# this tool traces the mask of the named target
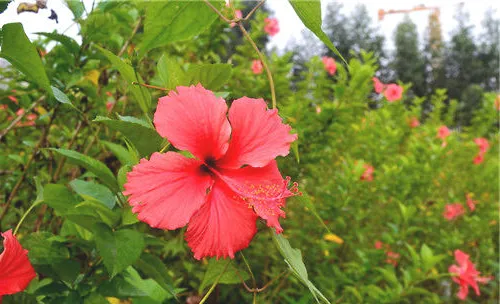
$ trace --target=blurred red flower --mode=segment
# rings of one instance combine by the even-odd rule
[[[420,122],[419,121],[416,117],[412,117],[409,122],[409,126],[412,128],[416,128],[416,127],[420,126]]]
[[[485,284],[491,280],[491,278],[485,277],[480,277],[480,272],[477,271],[474,264],[470,261],[469,257],[470,256],[459,250],[455,250],[454,254],[458,265],[451,265],[449,268],[449,272],[454,275],[451,279],[458,284],[459,284],[460,288],[457,294],[459,299],[464,300],[467,298],[469,291],[469,286],[473,288],[477,296],[481,294],[477,283]]]
[[[372,78],[375,92],[379,94],[383,92],[385,87],[385,83],[384,85],[377,77],[374,77]]]
[[[4,238],[3,243],[3,251],[0,255],[0,302],[3,295],[9,295],[23,291],[36,276],[36,274],[28,258],[28,251],[24,249],[12,233],[12,229],[0,234]]]
[[[374,167],[368,164],[363,164],[363,167],[366,169],[360,178],[362,180],[369,181],[373,181],[373,179]]]
[[[472,195],[471,193],[467,193],[466,196],[466,202],[470,210],[470,211],[474,211],[475,209],[475,205],[479,202],[477,201],[472,199]]]
[[[455,203],[453,204],[448,204],[445,206],[445,210],[443,214],[444,218],[450,221],[464,214],[465,212],[465,210],[461,203]]]
[[[252,62],[252,66],[251,68],[253,73],[256,74],[261,74],[263,70],[263,66],[261,61],[259,60],[253,60]]]
[[[279,222],[279,217],[285,217],[284,207],[286,198],[298,194],[297,183],[287,190],[289,178],[283,179],[278,169],[275,158],[289,153],[291,143],[297,139],[297,134],[290,134],[291,127],[283,123],[276,110],[268,110],[265,100],[244,97],[233,101],[227,117],[228,108],[226,102],[201,86],[177,87],[177,92],[172,91],[166,96],[160,98],[154,118],[155,129],[177,149],[189,151],[195,158],[189,158],[177,152],[154,153],[149,160],[143,159],[128,174],[124,194],[129,196],[129,201],[139,219],[153,227],[172,230],[188,225],[186,239],[197,260],[209,256],[234,258],[234,253],[247,247],[256,232],[256,218],[261,217],[280,234],[283,230]]]
[[[240,19],[244,16],[242,16],[242,11],[240,10],[235,10],[235,18]],[[235,22],[231,22],[230,25],[231,28],[237,25],[236,24]]]
[[[279,21],[275,18],[266,18],[264,19],[265,23],[265,27],[264,28],[265,32],[271,36],[273,36],[277,34],[280,30],[278,22]]]
[[[337,67],[334,58],[323,56],[322,59],[324,66],[325,70],[329,73],[327,74],[333,75],[335,74]]]
[[[384,92],[384,95],[386,99],[390,102],[398,101],[399,100],[402,98],[403,89],[404,88],[396,84],[388,84]]]

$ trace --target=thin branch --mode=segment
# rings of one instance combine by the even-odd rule
[[[25,166],[21,175],[14,187],[7,200],[4,206],[4,208],[0,216],[0,221],[3,219],[9,209],[11,204],[26,176],[27,172],[29,168],[40,148],[44,143],[47,137],[52,123],[55,117],[57,110],[57,106],[53,112],[51,116],[50,120],[48,124],[45,128],[41,137],[39,141],[34,148],[32,153],[28,161]]]
[[[22,119],[25,115],[33,110],[44,98],[45,97],[42,97],[37,100],[38,101],[33,102],[29,108],[20,115],[19,115],[13,120],[9,126],[0,133],[0,140]]]
[[[74,133],[67,147],[67,149],[71,149],[82,126],[83,126],[83,122],[80,120],[79,120]],[[52,179],[55,183],[57,181],[61,172],[63,166],[64,166],[66,159],[66,157],[63,157],[60,161],[57,168],[55,173]]]
[[[142,22],[142,16],[140,16],[138,21],[131,34],[131,35],[127,40],[117,55],[119,57],[121,57],[126,50],[131,41],[139,29]]]
[[[139,83],[140,82],[132,82],[133,86],[134,85],[142,86],[147,88],[159,90],[164,91],[168,91],[168,89],[152,85]]]
[[[204,0],[204,1],[206,4],[208,6],[222,19],[227,23],[231,23],[232,21],[227,18],[216,8],[207,0]]]
[[[265,0],[263,0],[259,2],[247,15],[247,16],[244,17],[243,20],[246,21],[254,14],[252,13],[255,13],[257,9],[261,7],[265,2]]]
[[[257,53],[262,63],[267,75],[269,82],[271,92],[272,104],[272,108],[275,109],[276,107],[276,100],[274,84],[273,77],[272,79],[272,74],[267,64],[264,56],[260,51],[257,46],[243,26],[241,22],[237,23],[240,29],[244,36],[247,40],[252,46]]]

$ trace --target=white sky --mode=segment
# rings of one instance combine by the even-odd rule
[[[456,24],[453,18],[456,12],[458,3],[463,2],[465,10],[469,12],[471,24],[476,25],[476,30],[480,30],[481,21],[486,10],[490,7],[495,8],[498,14],[500,10],[500,1],[472,0],[463,1],[455,0],[404,0],[338,0],[344,5],[343,13],[348,14],[359,4],[364,4],[373,20],[380,28],[388,40],[385,48],[394,49],[393,33],[397,25],[404,18],[404,14],[389,15],[381,22],[377,21],[379,9],[409,9],[421,4],[428,6],[439,6],[441,10],[441,20],[442,30],[445,40]],[[28,34],[38,32],[49,32],[55,31],[74,37],[80,42],[77,25],[72,25],[72,15],[63,0],[47,0],[48,9],[40,10],[38,14],[30,13],[23,13],[18,16],[16,10],[19,2],[34,2],[34,0],[15,0],[0,17],[0,26],[6,23],[15,22],[21,22]],[[268,0],[266,5],[273,10],[280,23],[280,32],[270,39],[270,47],[285,48],[286,44],[290,42],[292,38],[300,39],[301,33],[305,29],[289,4],[287,0]],[[421,39],[427,26],[429,11],[411,12],[410,17],[417,24]],[[59,25],[48,19],[50,9],[54,9],[59,18]],[[85,0],[85,5],[89,11],[93,0]],[[329,0],[322,0],[323,14],[327,4]],[[29,35],[32,39],[37,35]]]

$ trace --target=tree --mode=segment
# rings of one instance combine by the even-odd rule
[[[396,49],[393,60],[391,64],[395,72],[396,79],[405,82],[410,82],[413,84],[412,89],[415,94],[419,96],[423,96],[426,94],[425,75],[425,65],[422,53],[419,48],[419,42],[417,28],[408,16],[406,16],[402,23],[399,24],[395,32],[395,39]]]

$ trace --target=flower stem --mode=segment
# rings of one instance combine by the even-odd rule
[[[213,291],[216,286],[227,269],[227,268],[231,262],[231,259],[229,259],[225,266],[223,270],[218,276],[215,281],[212,285],[211,287],[199,303],[200,304],[201,304],[205,303],[208,298]]]
[[[42,201],[43,200],[38,200],[33,203],[23,215],[18,223],[15,228],[13,234],[16,235],[18,230],[28,214],[34,209],[34,207],[38,206]]]

